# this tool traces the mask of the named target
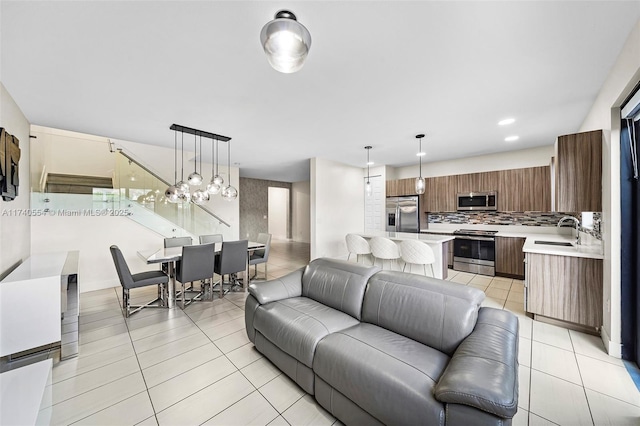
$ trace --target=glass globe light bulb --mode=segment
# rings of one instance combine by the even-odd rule
[[[188,177],[188,184],[192,186],[197,186],[201,184],[203,180],[202,176],[196,172],[192,172]]]
[[[372,194],[372,186],[370,182],[371,181],[367,181],[365,185],[365,192],[367,196],[371,196]]]
[[[216,174],[212,179],[212,182],[220,186],[221,186],[224,184],[224,180],[221,175]]]
[[[201,205],[205,203],[210,199],[209,194],[201,189],[199,189],[193,192],[191,199],[192,198],[193,203],[197,205]]]
[[[222,196],[226,201],[231,201],[235,200],[238,196],[238,192],[236,188],[232,186],[228,186],[223,189]]]
[[[165,199],[171,203],[177,203],[179,199],[180,192],[176,185],[170,185],[165,191],[164,195]]]
[[[417,177],[415,181],[415,190],[416,194],[424,194],[425,192],[425,179],[422,177]]]

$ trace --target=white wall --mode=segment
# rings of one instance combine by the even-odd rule
[[[603,149],[603,209],[602,216],[604,248],[604,272],[603,323],[602,338],[611,356],[621,357],[621,334],[620,243],[621,228],[620,203],[620,121],[619,107],[640,79],[640,21],[638,21],[626,42],[579,131],[603,129],[605,134],[605,141]]]
[[[364,190],[363,169],[345,165],[340,163],[318,158],[313,158],[310,165],[311,189],[311,200],[310,204],[311,216],[311,259],[322,257],[346,257],[347,253],[345,241],[345,234],[353,232],[360,232],[364,230]]]
[[[13,201],[3,201],[0,197],[0,279],[10,272],[18,264],[29,256],[30,252],[31,217],[24,215],[17,216],[12,214],[18,210],[28,210],[30,206],[30,169],[29,160],[30,152],[29,123],[24,115],[4,86],[0,82],[0,126],[4,127],[6,131],[18,138],[21,151],[21,157],[19,163],[19,178],[18,195]]]
[[[292,183],[291,193],[292,207],[292,238],[294,241],[301,242],[310,243],[310,181],[304,181],[302,182],[296,182]]]
[[[549,141],[549,145],[540,147],[485,155],[444,161],[423,163],[422,170],[423,177],[430,177],[483,172],[543,166],[548,166],[554,153],[554,145],[555,141]],[[410,166],[395,168],[394,177],[387,177],[387,179],[401,179],[417,177],[419,174],[419,169],[418,164]]]
[[[137,251],[148,249],[160,249],[163,245],[163,237],[141,226],[125,217],[110,217],[53,216],[49,217],[33,217],[31,223],[31,239],[32,253],[40,253],[75,250],[80,250],[79,282],[80,286],[80,293],[109,287],[120,286],[109,248],[113,244],[118,245],[122,252],[132,272],[135,273],[147,270],[158,269],[158,265],[148,265],[137,255]]]
[[[285,240],[287,239],[287,234],[290,208],[289,203],[289,189],[285,188],[269,187],[268,190],[268,231],[274,239]]]

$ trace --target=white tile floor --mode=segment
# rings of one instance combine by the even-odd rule
[[[42,356],[54,358],[51,400],[46,402],[41,414],[51,416],[51,424],[116,425],[152,424],[273,425],[341,424],[255,350],[244,332],[244,293],[233,293],[221,300],[193,304],[183,311],[178,308],[170,311],[146,309],[125,320],[120,312],[117,288],[81,294],[80,351],[78,358],[60,362],[57,350]],[[520,374],[519,409],[513,425],[640,425],[640,395],[620,360],[607,356],[599,338],[531,320],[523,312],[523,283],[517,280],[493,278],[449,270],[449,280],[482,289],[487,295],[485,305],[513,311],[520,318]],[[269,259],[269,278],[281,276],[307,263],[309,254],[307,245],[274,242]],[[143,289],[135,292],[135,299],[147,300],[153,291]]]

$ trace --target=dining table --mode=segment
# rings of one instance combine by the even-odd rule
[[[168,247],[157,249],[141,250],[137,252],[138,256],[148,264],[167,263],[169,268],[169,274],[170,278],[165,301],[167,309],[175,307],[176,301],[175,289],[176,285],[175,274],[176,263],[182,258],[182,247]],[[249,241],[247,252],[247,262],[242,281],[243,285],[243,290],[246,291],[249,279],[249,260],[252,252],[265,248],[265,244],[257,242]],[[221,252],[223,243],[215,243],[214,251],[217,255]]]

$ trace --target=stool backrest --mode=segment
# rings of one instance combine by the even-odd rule
[[[370,254],[371,252],[370,246],[368,241],[360,235],[354,234],[347,234],[345,238],[347,247],[349,253],[358,254]]]
[[[400,248],[402,259],[405,262],[413,264],[424,265],[435,263],[435,256],[431,247],[426,243],[416,240],[406,240],[401,242]]]
[[[371,252],[375,258],[382,259],[400,259],[400,252],[397,244],[391,240],[387,238],[383,237],[373,237],[369,242]]]

